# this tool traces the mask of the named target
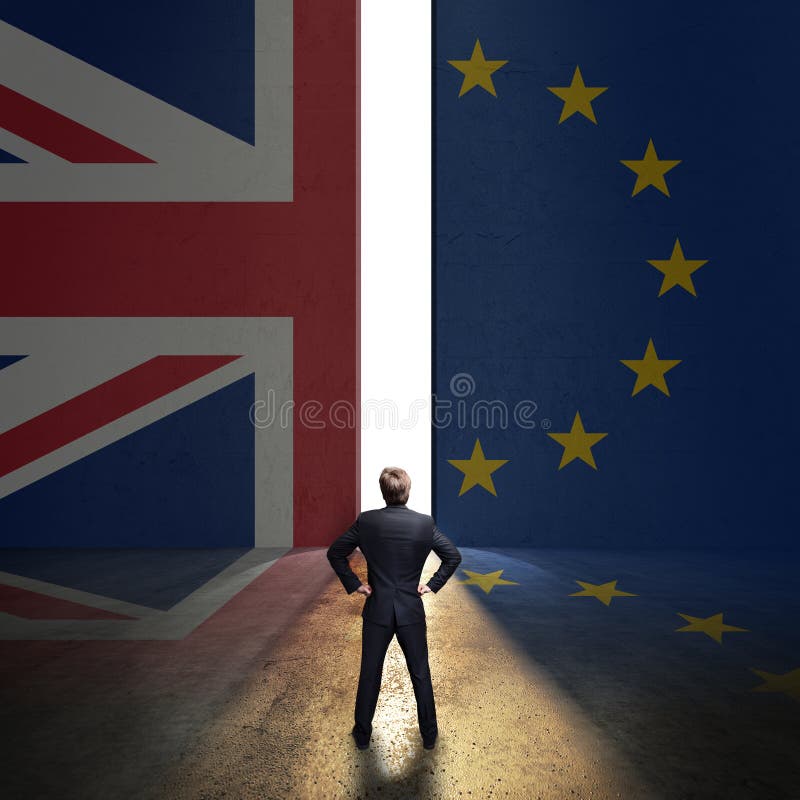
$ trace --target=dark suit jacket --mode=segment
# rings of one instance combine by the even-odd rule
[[[423,565],[432,549],[443,562],[427,584],[433,592],[438,592],[454,572],[462,558],[457,548],[436,526],[433,518],[400,505],[382,508],[361,513],[351,527],[331,545],[326,556],[349,594],[358,589],[363,582],[350,568],[347,557],[358,546],[367,561],[368,575],[366,582],[372,587],[372,593],[365,601],[361,614],[364,619],[386,625],[391,625],[396,612],[398,626],[425,621],[424,603],[418,591]]]

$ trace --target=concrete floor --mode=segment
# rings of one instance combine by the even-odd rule
[[[457,580],[502,569],[502,577],[516,582],[484,591],[478,584],[450,582],[441,593],[425,597],[440,737],[436,750],[423,751],[417,730],[413,694],[397,642],[389,648],[371,748],[357,752],[349,736],[360,648],[360,599],[344,594],[320,548],[293,549],[182,641],[78,641],[0,642],[0,723],[3,733],[3,798],[487,798],[582,798],[784,800],[800,798],[798,699],[790,694],[753,692],[762,681],[751,669],[783,673],[800,666],[796,559],[686,554],[466,549]],[[702,633],[678,633],[680,613],[708,616],[719,611],[747,632],[725,634],[721,645]],[[598,584],[613,579],[636,597],[617,597],[607,606],[594,597],[570,597],[580,579]],[[438,561],[432,556],[423,575],[429,576]]]

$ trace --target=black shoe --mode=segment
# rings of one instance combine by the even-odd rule
[[[429,740],[423,739],[423,745],[424,749],[430,750],[434,748],[438,736],[434,736],[433,738]]]
[[[355,731],[351,731],[351,735],[352,735],[355,741],[356,745],[359,750],[366,750],[369,746],[369,741],[362,743],[356,735]]]

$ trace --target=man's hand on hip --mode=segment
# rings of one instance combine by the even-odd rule
[[[418,589],[418,593],[421,595],[432,591],[429,587],[428,585],[423,584],[419,584]]]
[[[362,584],[356,591],[363,594],[367,596],[371,595],[373,589],[367,584]]]

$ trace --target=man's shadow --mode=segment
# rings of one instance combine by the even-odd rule
[[[440,759],[439,742],[434,750],[425,750],[420,742],[403,756],[387,756],[386,748],[371,744],[367,750],[356,752],[355,761],[357,774],[354,783],[357,798],[379,797],[385,800],[392,798],[403,800],[414,797],[426,800],[436,797],[436,780],[437,765]],[[391,763],[402,759],[401,763]]]

